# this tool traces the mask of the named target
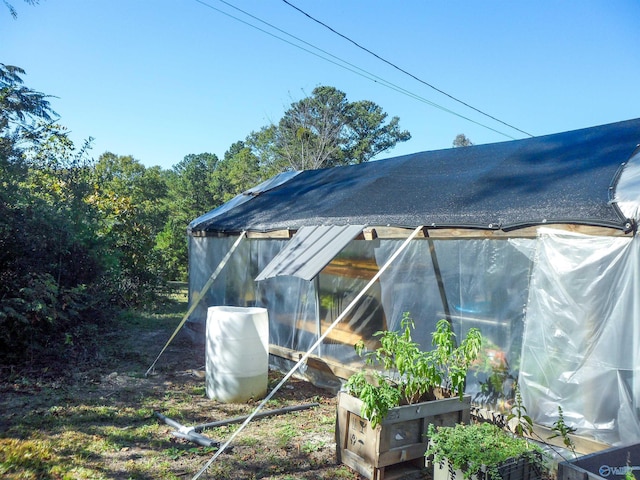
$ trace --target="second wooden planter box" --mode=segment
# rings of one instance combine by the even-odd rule
[[[341,391],[338,397],[336,432],[336,452],[338,461],[350,467],[367,478],[373,480],[383,480],[387,468],[408,462],[418,467],[424,467],[425,463],[424,455],[428,445],[427,431],[429,423],[438,426],[452,426],[456,423],[469,423],[471,396],[465,395],[462,400],[457,397],[397,407],[390,410],[384,421],[373,430],[370,423],[360,415],[362,404],[361,400]]]

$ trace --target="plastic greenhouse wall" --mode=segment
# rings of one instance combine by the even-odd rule
[[[622,441],[640,440],[637,403],[640,398],[638,370],[640,341],[634,324],[640,319],[636,297],[639,293],[637,239],[564,235],[543,228],[538,239],[486,239],[416,240],[401,254],[345,320],[338,333],[328,337],[314,354],[348,365],[360,361],[352,346],[358,338],[375,348],[375,332],[382,329],[398,329],[403,313],[409,311],[417,326],[413,337],[427,350],[431,345],[431,333],[439,319],[449,316],[457,336],[463,336],[469,328],[478,327],[487,341],[484,357],[468,379],[467,388],[475,403],[508,412],[515,382],[519,382],[526,407],[536,423],[550,426],[557,418],[558,404],[562,407],[566,421],[578,427],[578,433],[613,445]],[[307,351],[322,332],[352,300],[400,245],[402,240],[353,240],[311,283],[295,277],[278,276],[257,283],[253,280],[287,242],[273,239],[247,239],[243,241],[199,307],[193,312],[187,327],[195,340],[202,342],[208,305],[263,306],[270,312],[270,343],[298,351]],[[236,238],[190,237],[190,293],[200,290]]]
[[[578,434],[589,436],[611,445],[626,444],[640,440],[640,424],[638,416],[638,402],[640,398],[640,284],[640,238],[595,237],[575,234],[557,233],[548,229],[541,229],[535,252],[526,316],[526,328],[523,345],[520,373],[522,395],[529,412],[537,423],[551,426],[558,417],[558,406],[562,407],[565,420],[577,429]]]

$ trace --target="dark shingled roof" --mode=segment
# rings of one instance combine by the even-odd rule
[[[218,214],[213,211],[193,221],[189,228],[191,232],[202,231],[213,232],[268,231],[314,225],[365,224],[371,226],[415,227],[421,225],[436,227],[452,227],[508,230],[521,227],[553,223],[570,223],[626,229],[627,221],[610,198],[621,165],[628,160],[640,141],[640,118],[602,126],[514,141],[418,153],[351,166],[304,171],[280,185],[257,194],[250,200]]]

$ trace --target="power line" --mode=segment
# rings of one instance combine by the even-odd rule
[[[248,26],[326,61],[351,72],[424,103],[499,134],[514,140],[514,137],[494,128],[453,111],[394,84],[382,78],[346,61],[287,32],[241,9],[223,0],[218,1],[269,27],[330,57],[328,58],[320,54],[288,40],[235,16],[208,3],[203,0],[194,0],[202,5]]]
[[[313,21],[321,25],[349,42],[399,71],[405,74],[436,91],[461,104],[485,116],[506,126],[522,133],[533,138],[533,135],[495,117],[459,99],[437,87],[423,80],[402,68],[380,56],[374,52],[361,45],[345,35],[341,33],[292,4],[287,0],[281,0],[286,4],[304,15]]]

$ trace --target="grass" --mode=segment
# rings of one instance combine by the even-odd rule
[[[115,328],[103,337],[94,363],[90,365],[48,365],[45,371],[15,372],[0,383],[0,445],[0,476],[9,480],[126,479],[188,479],[197,473],[214,453],[214,448],[201,446],[173,436],[173,428],[159,421],[153,413],[158,412],[187,426],[196,425],[249,414],[257,404],[221,404],[206,397],[204,380],[189,373],[204,366],[204,353],[180,336],[174,340],[156,366],[154,374],[145,378],[145,374],[186,311],[186,296],[183,290],[171,295],[161,312],[128,312],[115,322]],[[317,402],[320,407],[252,421],[236,438],[230,448],[214,462],[203,477],[223,480],[268,479],[334,479],[357,480],[363,478],[347,468],[336,464],[333,431],[335,420],[335,396],[302,381],[291,379],[296,388],[279,390],[266,409]],[[232,424],[201,432],[210,438],[223,442],[240,426]],[[271,371],[269,383],[271,389],[283,376]]]

